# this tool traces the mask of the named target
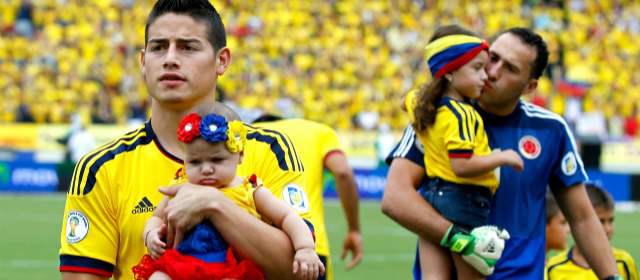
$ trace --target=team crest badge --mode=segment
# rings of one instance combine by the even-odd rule
[[[518,145],[520,153],[522,156],[530,160],[536,159],[540,154],[541,152],[541,147],[540,143],[537,138],[528,135],[521,138]]]
[[[577,165],[576,158],[575,154],[572,152],[568,152],[563,158],[561,164],[561,169],[564,174],[568,176],[570,176],[576,173],[577,169]]]
[[[71,211],[68,216],[67,220],[66,229],[66,238],[67,242],[72,243],[76,243],[84,239],[88,232],[89,228],[89,224],[88,220],[84,215],[84,214],[78,211]]]
[[[286,203],[293,207],[296,210],[300,212],[305,212],[309,211],[309,202],[306,194],[302,188],[295,184],[289,184],[284,188],[282,196]]]

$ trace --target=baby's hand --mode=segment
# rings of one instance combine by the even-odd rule
[[[512,167],[518,171],[523,171],[524,167],[524,163],[522,158],[518,153],[513,150],[509,149],[502,152],[504,157],[505,163],[507,165]]]
[[[293,273],[296,279],[305,280],[314,280],[325,273],[325,268],[323,264],[316,253],[313,248],[303,248],[296,251],[294,258],[293,269]]]
[[[158,259],[164,252],[166,247],[166,243],[161,240],[166,236],[167,225],[162,223],[162,226],[154,229],[150,229],[146,234],[144,242],[147,248],[149,253],[153,259]]]

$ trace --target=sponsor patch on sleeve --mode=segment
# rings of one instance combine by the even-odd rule
[[[306,212],[310,210],[309,201],[307,197],[306,192],[299,186],[295,184],[288,184],[283,190],[282,196],[284,201],[295,209],[299,212]]]
[[[570,176],[575,174],[577,170],[577,164],[575,155],[573,152],[569,152],[563,157],[562,161],[561,166],[562,171],[565,175]]]
[[[85,238],[89,230],[89,221],[83,213],[79,211],[70,211],[67,219],[66,230],[66,239],[68,243],[77,243]]]

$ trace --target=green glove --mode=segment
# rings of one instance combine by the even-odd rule
[[[440,245],[446,248],[455,253],[464,255],[465,253],[467,254],[472,251],[475,244],[475,237],[469,234],[469,232],[461,227],[455,224],[449,227],[446,233],[440,242]]]
[[[491,275],[497,262],[501,256],[504,249],[505,240],[509,239],[509,235],[507,231],[503,229],[499,229],[494,226],[483,226],[475,228],[469,233],[455,224],[450,227],[440,243],[444,247],[448,248],[455,253],[461,254],[463,259],[481,273],[486,276]]]

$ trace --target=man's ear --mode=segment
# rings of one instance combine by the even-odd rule
[[[538,80],[536,79],[529,79],[528,83],[526,87],[526,92],[524,93],[530,93],[535,91],[537,87],[538,83]]]
[[[217,75],[223,75],[231,63],[231,54],[230,50],[226,47],[222,48],[216,52],[216,66],[215,70]]]
[[[140,60],[141,72],[144,79],[145,71],[145,49],[141,49],[140,52]]]
[[[239,164],[242,163],[244,155],[244,153],[242,150],[239,154]]]

